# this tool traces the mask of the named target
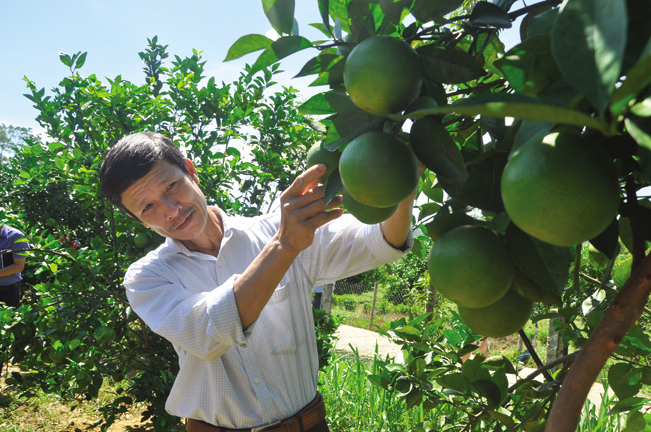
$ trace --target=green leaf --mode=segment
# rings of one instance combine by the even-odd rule
[[[500,412],[492,410],[489,410],[488,412],[490,416],[496,419],[505,426],[506,426],[509,431],[514,431],[515,429],[515,423],[513,419],[509,416]]]
[[[318,0],[319,11],[321,15],[324,28],[327,31],[323,32],[329,35],[332,36],[331,25],[330,27],[329,10],[329,0]]]
[[[407,377],[401,377],[396,380],[394,387],[395,391],[400,395],[406,395],[410,392],[412,388],[412,384]]]
[[[500,152],[493,152],[475,160],[468,166],[469,175],[468,179],[464,182],[459,191],[454,197],[457,200],[470,206],[478,208],[482,210],[498,213],[503,212],[504,208],[500,189],[501,177],[504,167],[507,162],[507,154]]]
[[[500,401],[501,397],[501,392],[496,384],[489,380],[479,380],[472,383],[473,387],[477,390],[480,395],[486,398],[489,408],[493,409],[499,406]]]
[[[482,115],[499,118],[514,117],[524,120],[531,120],[593,128],[600,131],[604,131],[608,129],[607,125],[585,113],[561,106],[548,104],[541,99],[521,94],[513,94],[498,93],[494,94],[483,94],[455,101],[453,104],[439,108],[437,113],[454,113],[462,115]]]
[[[346,33],[350,33],[350,26],[348,14],[348,0],[329,0],[329,9],[330,15],[335,21],[335,28],[337,25],[337,20],[341,30],[345,31]],[[341,39],[341,35],[336,34],[337,32],[335,31],[335,36],[339,39]]]
[[[379,0],[379,4],[381,9],[384,14],[393,24],[398,25],[402,23],[402,21],[409,12],[411,5],[412,7],[413,0]]]
[[[590,239],[590,243],[598,250],[606,255],[610,259],[614,258],[619,252],[619,245],[618,241],[619,235],[619,227],[617,219],[614,219],[612,223],[601,233],[597,237]]]
[[[293,30],[295,21],[294,16],[295,4],[295,0],[262,0],[263,8],[266,16],[273,27],[280,34],[290,34]]]
[[[474,27],[505,28],[511,28],[512,24],[507,12],[497,5],[487,2],[477,2],[470,15],[469,21],[469,25]]]
[[[324,201],[327,206],[335,196],[339,194],[343,187],[343,183],[342,183],[338,167],[330,175],[326,181],[325,186],[324,197]]]
[[[548,122],[542,122],[530,120],[524,120],[516,134],[513,145],[511,149],[511,155],[522,146],[530,142],[541,141],[551,130],[554,126],[554,123]]]
[[[620,401],[616,403],[606,415],[607,416],[617,414],[623,412],[627,412],[633,409],[639,408],[649,401],[649,398],[637,397],[631,397]]]
[[[642,387],[642,383],[638,381],[637,383],[632,384],[626,375],[634,368],[628,363],[616,363],[609,368],[608,375],[608,382],[610,386],[620,400],[628,399],[636,395]]]
[[[443,387],[455,390],[468,395],[471,393],[471,383],[459,373],[454,373],[438,377],[436,380],[437,383]]]
[[[251,34],[240,37],[229,49],[226,58],[222,61],[227,62],[239,58],[247,54],[260,50],[268,48],[274,41],[262,35],[256,34]]]
[[[486,75],[483,65],[471,55],[460,49],[452,47],[443,48],[435,44],[429,44],[420,47],[416,50],[422,62],[426,78],[432,81],[449,84],[455,84],[464,83],[481,77]]]
[[[568,276],[571,260],[569,249],[565,247],[558,247],[541,241],[528,235],[511,223],[506,232],[506,245],[510,255],[522,272],[534,281],[557,296],[561,298]]]
[[[328,70],[333,61],[339,57],[341,57],[335,54],[326,53],[322,52],[322,53],[308,61],[294,78],[306,76],[314,74],[319,74]]]
[[[553,8],[542,13],[533,18],[527,29],[527,38],[529,38],[540,34],[551,33],[551,30],[559,10],[558,8]]]
[[[417,158],[429,169],[436,174],[440,185],[451,195],[455,195],[468,178],[468,173],[462,153],[453,140],[449,132],[437,121],[424,117],[413,124],[410,131],[410,143]]]
[[[70,350],[73,350],[77,348],[81,343],[82,342],[78,339],[73,339],[69,344],[68,346]]]
[[[57,156],[57,157],[54,158],[54,160],[56,167],[63,171],[64,169],[65,171],[65,162],[62,158]]]
[[[261,70],[294,53],[314,46],[308,39],[298,36],[285,36],[287,37],[282,37],[275,41],[262,52],[251,69],[251,74]]]
[[[439,0],[435,1],[427,0],[416,0],[412,8],[411,12],[416,19],[421,22],[424,23],[442,18],[445,15],[459,8],[463,4],[463,0]]]
[[[645,58],[641,60],[626,73],[626,78],[620,87],[616,89],[613,94],[610,106],[610,111],[614,116],[618,116],[631,101],[635,99],[640,92],[651,83],[651,54]]]
[[[625,260],[618,263],[614,269],[612,275],[613,281],[618,288],[622,288],[631,275],[632,259],[633,258],[629,258]]]
[[[625,422],[626,427],[625,428],[625,432],[639,432],[643,431],[648,426],[643,413],[639,411],[631,411],[628,415]]]
[[[63,52],[59,52],[60,60],[63,64],[69,67],[71,66],[72,62],[72,61],[71,57],[67,54]]]
[[[570,83],[588,99],[602,116],[605,112],[619,76],[622,64],[626,42],[627,17],[625,0],[568,0],[561,6],[552,29],[552,52],[559,68]]]
[[[333,114],[336,112],[327,100],[324,93],[320,93],[313,96],[305,102],[298,107],[299,112],[303,114],[316,115],[320,115]]]
[[[550,84],[558,80],[561,75],[553,59],[550,46],[551,42],[548,33],[529,38],[511,49],[499,60],[493,64],[501,71],[513,89],[520,93],[535,95]]]
[[[421,96],[407,107],[404,114],[389,114],[386,116],[393,120],[398,121],[409,119],[417,120],[422,118],[431,114],[435,114],[439,104],[430,96]]]
[[[478,361],[473,359],[469,359],[463,363],[462,370],[462,376],[470,382],[474,384],[477,380],[490,380],[491,377],[488,369]]]
[[[82,67],[85,63],[87,55],[87,52],[83,52],[77,59],[75,65],[75,69],[78,69]]]
[[[371,114],[365,111],[360,110],[350,112],[337,116],[333,121],[327,132],[326,138],[324,141],[324,147],[331,151],[336,149],[340,146],[349,142],[356,137],[374,128],[383,122],[383,118]]]

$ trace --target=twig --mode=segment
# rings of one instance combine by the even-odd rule
[[[560,358],[548,363],[542,367],[536,370],[523,379],[515,383],[508,389],[508,393],[512,393],[514,391],[519,387],[527,382],[531,381],[538,375],[560,364],[572,359],[578,355],[580,351],[577,351],[566,356],[560,357]]]
[[[480,85],[466,89],[464,89],[449,93],[446,94],[448,97],[462,94],[466,94],[474,92],[476,90],[501,85],[505,83],[505,79],[499,79],[501,80],[492,81],[492,82]]]
[[[544,366],[542,362],[536,352],[529,339],[524,331],[524,329],[520,329],[519,334],[528,350],[530,352],[531,356],[536,364],[537,364],[539,368],[543,368]],[[547,381],[553,381],[553,379],[549,373],[545,368],[542,372],[544,376]]]

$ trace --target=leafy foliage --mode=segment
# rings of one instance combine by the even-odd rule
[[[187,57],[174,56],[170,65],[164,65],[168,50],[153,37],[140,57],[144,62],[145,84],[137,84],[118,77],[101,82],[93,73],[85,77],[79,73],[87,54],[61,55],[61,60],[71,72],[48,94],[26,78],[28,97],[39,112],[37,120],[49,136],[44,144],[21,129],[1,129],[21,136],[25,143],[15,147],[15,155],[0,166],[0,221],[24,230],[33,248],[24,273],[25,298],[20,309],[0,309],[3,329],[0,333],[0,362],[18,365],[22,370],[5,381],[24,397],[33,396],[37,388],[68,400],[95,399],[104,379],[120,382],[128,375],[130,384],[117,389],[118,398],[102,408],[101,430],[106,430],[126,406],[135,402],[147,402],[143,420],[151,418],[157,431],[167,430],[179,422],[164,411],[165,401],[178,371],[177,356],[170,344],[152,332],[130,308],[120,282],[128,265],[163,242],[161,237],[108,205],[99,191],[98,171],[105,153],[121,137],[131,132],[151,130],[166,134],[179,144],[196,166],[208,201],[234,214],[259,215],[272,209],[275,198],[303,168],[304,155],[319,137],[297,110],[297,91],[290,87],[275,93],[268,92],[280,70],[277,64],[254,74],[248,65],[235,83],[218,85],[214,77],[205,77],[201,53],[195,50]],[[336,324],[321,316],[318,333],[322,337],[323,361],[327,362],[329,345]]]
[[[650,235],[648,201],[639,195],[650,184],[651,114],[651,45],[646,2],[573,0],[544,1],[510,12],[513,1],[473,2],[449,1],[318,1],[320,16],[313,26],[324,32],[325,40],[290,45],[290,36],[284,36],[282,57],[307,47],[319,51],[299,72],[299,76],[315,75],[312,86],[324,85],[325,91],[310,98],[299,109],[305,114],[327,115],[325,146],[332,151],[368,131],[383,130],[408,142],[429,170],[422,174],[418,192],[428,198],[419,208],[416,224],[427,234],[428,223],[438,215],[460,212],[472,215],[476,224],[488,227],[501,236],[524,281],[521,294],[538,303],[535,320],[562,316],[560,326],[566,346],[581,348],[596,329],[612,299],[646,255]],[[541,430],[546,427],[552,404],[571,366],[573,355],[563,359],[563,367],[551,375],[535,353],[530,353],[540,369],[537,377],[508,388],[505,375],[514,372],[515,366],[504,359],[485,359],[479,356],[463,363],[461,357],[474,349],[475,335],[454,336],[441,318],[424,316],[394,323],[388,334],[403,346],[403,359],[370,378],[372,383],[396,392],[412,407],[432,409],[445,404],[457,412],[451,422],[466,430]],[[537,240],[514,225],[505,211],[500,189],[501,174],[513,152],[558,130],[584,136],[592,146],[605,150],[616,168],[620,189],[619,217],[589,244],[606,257],[588,265],[588,246],[557,247]],[[406,110],[377,117],[355,106],[346,93],[342,72],[348,55],[356,45],[373,36],[389,36],[406,40],[419,56],[425,78],[420,97]],[[636,397],[647,367],[650,344],[644,327],[633,326],[613,355],[619,360],[608,379],[619,400],[612,412],[628,412],[631,423],[641,419],[639,409],[646,399]],[[524,16],[520,30],[521,42],[506,52],[497,35],[519,17]],[[229,53],[239,56],[254,52],[246,36],[234,43]],[[427,255],[429,237],[418,236],[413,251],[420,259]],[[438,430],[439,425],[424,422],[411,429],[421,431]],[[257,60],[266,64],[271,59],[264,51]],[[632,313],[644,305],[627,305]],[[371,276],[377,280],[383,270],[375,270]]]

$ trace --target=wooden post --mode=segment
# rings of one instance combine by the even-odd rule
[[[547,344],[547,364],[563,356],[563,344],[561,332],[560,330],[556,330],[554,324],[556,322],[561,322],[564,320],[560,317],[559,317],[549,319],[548,341]],[[558,365],[554,370],[559,368],[563,365]],[[554,309],[550,312],[555,312],[558,310]]]
[[[427,295],[428,296],[427,301],[425,312],[426,313],[433,313],[435,309],[436,305],[437,289],[431,284],[431,280],[430,279],[429,287]],[[431,315],[429,319],[433,318],[431,317]]]
[[[370,330],[373,324],[374,314],[375,312],[376,300],[378,288],[378,282],[375,282],[374,286],[374,290],[372,303],[370,315],[369,330]]]
[[[323,287],[323,291],[321,299],[321,303],[320,308],[330,315],[332,303],[332,298],[334,283],[332,284],[325,284]]]

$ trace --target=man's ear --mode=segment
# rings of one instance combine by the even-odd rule
[[[199,183],[199,179],[198,174],[195,167],[192,162],[192,161],[186,158],[186,167],[189,173],[190,173],[193,180],[198,186]]]

